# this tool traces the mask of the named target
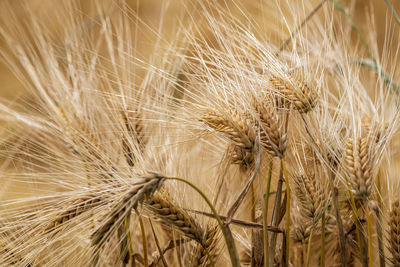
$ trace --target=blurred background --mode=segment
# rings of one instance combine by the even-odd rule
[[[177,30],[180,25],[184,25],[183,18],[189,15],[195,17],[197,12],[195,0],[127,0],[128,5],[132,10],[132,20],[138,20],[150,26],[149,28],[144,27],[141,31],[144,35],[151,29],[156,29],[160,28],[160,33],[165,39],[172,38],[173,32]],[[375,15],[375,21],[377,32],[378,48],[382,48],[384,41],[386,29],[388,22],[392,16],[384,0],[357,0],[353,1],[345,0],[341,0],[342,5],[354,12],[353,18],[362,31],[369,31],[366,27],[368,18],[367,13],[371,13]],[[22,11],[23,7],[28,7],[29,10],[43,18],[43,24],[47,25],[51,28],[55,19],[56,14],[55,10],[59,7],[61,0],[0,0],[0,5],[6,5],[12,8],[17,15],[19,20],[23,21],[27,13]],[[18,80],[10,69],[4,62],[0,62],[0,98],[5,98],[9,100],[15,100],[20,97],[29,93]],[[262,0],[246,0],[239,1],[242,9],[246,9],[246,14],[256,20],[268,25],[270,17],[265,15],[260,7]],[[106,0],[96,1],[80,0],[77,12],[90,15],[91,6],[95,2],[99,2],[103,5],[112,0]],[[265,34],[269,34],[272,39],[276,38],[284,40],[289,34],[287,27],[282,27],[279,33],[272,31],[268,32],[267,26]],[[300,6],[304,4],[302,0],[276,0],[275,6],[280,8],[283,13],[285,12],[285,6],[290,5],[294,2]],[[144,57],[150,56],[151,50],[147,45],[138,48]],[[216,0],[216,2],[226,2],[226,8],[237,7],[234,1],[228,1]],[[400,14],[400,1],[391,1],[395,10]],[[316,1],[307,1],[307,5],[306,10],[310,6],[316,6],[321,0]],[[9,9],[0,8],[0,17],[6,14]],[[0,39],[0,51],[4,46],[4,40]],[[283,21],[272,21],[284,26]],[[162,26],[159,25],[162,19]],[[58,31],[55,28],[51,30]]]

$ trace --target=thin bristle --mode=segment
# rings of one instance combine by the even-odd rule
[[[140,0],[62,1],[24,1],[0,0],[0,58],[19,81],[25,92],[21,94],[12,93],[10,100],[0,96],[0,266],[222,266],[240,267],[309,266],[400,266],[400,206],[399,198],[400,114],[399,103],[400,51],[396,7],[385,1],[384,28],[375,29],[375,0],[359,17],[358,2],[340,0],[266,1],[162,1],[154,13],[153,1]]]

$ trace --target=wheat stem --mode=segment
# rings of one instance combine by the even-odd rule
[[[360,253],[360,255],[363,255],[364,248],[363,247],[363,243],[361,237],[361,226],[359,222],[359,218],[358,218],[356,205],[353,193],[349,187],[348,191],[350,196],[350,202],[353,214],[356,227],[356,232],[357,242],[359,247]],[[363,259],[363,263],[365,267],[365,262]]]
[[[272,177],[273,159],[272,157],[270,160],[268,174],[267,182],[267,186],[265,194],[264,205],[263,219],[263,223],[264,229],[267,229],[268,223],[267,218],[268,220],[268,210],[269,196]],[[268,235],[266,230],[263,231],[264,249],[264,262],[266,266],[267,267],[269,266],[269,252]]]
[[[285,164],[282,160],[282,168],[284,176],[286,183],[286,194],[287,198],[286,205],[286,223],[285,228],[286,248],[286,253],[285,266],[287,267],[289,266],[290,252],[290,207],[291,201],[290,186],[286,170]]]
[[[382,223],[382,219],[381,212],[383,205],[381,191],[381,179],[380,172],[378,172],[377,179],[377,183],[378,197],[377,195],[378,201],[378,206],[375,210],[377,220],[376,223],[376,227],[378,242],[378,248],[379,252],[380,264],[381,267],[385,267],[385,256],[383,240]]]
[[[325,267],[325,224],[326,226],[325,212],[323,212],[321,219],[321,252],[320,265],[321,267]]]
[[[397,23],[400,25],[400,18],[399,16],[393,8],[389,1],[387,0],[385,0],[385,2],[387,5],[389,9],[392,13]]]
[[[372,238],[372,234],[371,217],[369,209],[366,213],[367,226],[368,240],[368,258],[369,262],[368,266],[370,267],[373,267],[373,253]]]
[[[243,201],[248,192],[252,186],[254,180],[257,176],[261,162],[261,149],[259,145],[258,147],[257,158],[257,162],[253,173],[248,182],[239,195],[239,196],[227,213],[227,224],[229,224],[238,209]]]
[[[310,256],[311,248],[312,238],[314,230],[314,226],[313,228],[311,228],[310,234],[309,236],[307,248],[306,263],[306,267],[309,267],[310,261]]]
[[[293,38],[302,28],[316,13],[323,5],[327,0],[322,0],[307,16],[297,27],[293,33],[291,33],[289,38],[285,40],[285,41],[282,45],[279,50],[279,52],[282,52],[289,44]],[[278,53],[277,54],[278,56]]]
[[[342,266],[345,267],[347,266],[346,255],[345,241],[345,237],[342,220],[339,207],[338,195],[338,191],[337,187],[334,186],[334,173],[332,170],[330,173],[329,184],[333,197],[333,204],[335,211],[337,229],[338,229],[339,242],[340,252],[340,257]]]
[[[275,197],[275,201],[273,213],[272,218],[272,226],[278,226],[280,221],[281,199],[282,192],[283,176],[283,166],[282,168],[283,163],[283,159],[281,157],[280,162],[281,167],[277,188],[277,192]],[[270,251],[270,261],[269,266],[274,266],[275,251],[276,241],[277,236],[275,232],[271,234]]]
[[[162,252],[159,242],[159,241],[155,232],[154,227],[151,221],[151,219],[148,219],[150,224],[153,235],[154,240],[160,256],[163,263],[164,267],[168,267],[168,265],[164,256],[163,250]]]
[[[142,241],[143,251],[144,263],[144,267],[148,267],[149,265],[148,257],[147,242],[146,234],[144,225],[143,221],[141,217],[139,217],[139,221],[141,230]]]

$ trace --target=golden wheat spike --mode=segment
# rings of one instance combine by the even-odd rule
[[[369,152],[372,148],[373,144],[368,137],[359,137],[353,140],[353,138],[349,138],[346,146],[346,150],[345,165],[349,179],[350,184],[355,193],[355,198],[358,199],[365,200],[370,194],[372,189],[373,183],[373,171],[372,167],[373,161],[373,155]]]
[[[326,193],[323,189],[323,186],[317,179],[314,173],[310,175],[299,175],[294,177],[294,193],[301,206],[301,211],[302,215],[308,218],[315,223],[320,219],[326,207],[328,201],[328,197]]]
[[[217,111],[208,110],[206,114],[200,120],[210,127],[216,131],[224,134],[232,141],[233,145],[233,150],[232,163],[247,166],[251,165],[254,161],[254,156],[253,152],[255,145],[255,133],[253,125],[249,124],[249,123],[245,115],[237,113],[232,114],[228,117],[218,113]]]
[[[116,201],[114,206],[108,216],[104,218],[103,222],[95,231],[91,236],[92,240],[92,244],[96,246],[100,246],[110,238],[110,231],[114,228],[116,224],[120,224],[130,211],[135,208],[141,202],[147,197],[160,188],[165,179],[164,176],[156,174],[152,174],[145,176],[141,177],[144,181],[133,184],[129,190],[125,193],[122,199]]]
[[[389,245],[388,248],[392,255],[390,259],[391,263],[392,261],[393,266],[400,266],[400,203],[398,199],[396,199],[392,204],[389,220],[389,232],[388,241]]]
[[[156,192],[151,198],[144,203],[144,208],[148,210],[157,218],[163,223],[173,227],[177,230],[181,232],[186,236],[202,244],[203,235],[203,231],[200,225],[195,218],[188,213],[173,202],[167,194],[160,192]]]
[[[270,81],[272,85],[284,98],[283,100],[287,102],[293,103],[295,108],[301,113],[306,113],[312,110],[316,106],[317,102],[317,95],[314,89],[310,87],[297,75],[291,75],[285,79],[271,74]]]
[[[235,145],[245,149],[253,149],[254,145],[255,136],[254,131],[251,126],[247,123],[241,114],[232,114],[228,117],[221,114],[215,111],[209,110],[206,115],[201,118],[200,120],[216,131],[226,134],[229,138]]]
[[[195,254],[192,259],[191,266],[195,267],[199,266],[200,267],[208,267],[212,266],[210,260],[209,262],[209,257],[211,257],[214,263],[214,265],[218,255],[217,246],[219,229],[218,224],[214,226],[209,226],[205,232],[202,243],[197,245],[195,249],[196,249]]]
[[[261,144],[272,157],[276,156],[282,158],[286,150],[288,141],[286,133],[282,132],[281,126],[280,128],[278,118],[276,112],[272,107],[268,106],[266,102],[262,101],[255,101],[254,105],[257,113],[259,116],[261,127],[260,137],[261,139]]]
[[[55,230],[57,227],[87,211],[94,207],[101,201],[101,197],[99,196],[90,196],[86,197],[83,197],[76,200],[71,203],[71,207],[59,214],[57,218],[49,223],[45,230],[52,231],[50,230]]]

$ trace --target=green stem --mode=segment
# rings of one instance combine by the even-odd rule
[[[397,84],[393,82],[391,78],[379,64],[373,55],[366,41],[362,35],[361,32],[357,26],[352,19],[351,15],[346,11],[340,3],[339,0],[332,0],[334,4],[336,9],[345,15],[346,18],[350,24],[352,28],[356,33],[358,37],[365,49],[369,57],[372,62],[372,67],[369,67],[372,69],[382,78],[384,79],[384,82],[389,91],[393,90],[398,98],[400,98],[399,88]],[[392,8],[391,10],[396,18],[396,14]],[[385,0],[389,7],[390,9],[391,5],[387,2],[389,1]],[[363,65],[365,64],[360,64]]]
[[[263,231],[264,251],[264,262],[266,267],[270,266],[269,265],[269,248],[267,231],[266,231],[268,224],[268,210],[269,198],[271,182],[272,178],[273,158],[272,157],[269,164],[269,168],[267,182],[267,186],[265,194],[264,204],[263,221],[264,231]]]
[[[229,228],[224,226],[224,225],[214,206],[204,193],[196,186],[192,183],[184,179],[177,177],[164,177],[167,179],[172,180],[176,180],[185,183],[191,187],[201,195],[202,197],[206,202],[212,211],[223,233],[226,243],[230,256],[231,262],[233,267],[240,267],[241,265],[239,259],[239,257],[237,251],[232,234]]]
[[[397,23],[400,24],[400,19],[398,15],[395,11],[391,5],[388,0],[385,0],[385,2],[387,5],[389,9],[392,13]]]
[[[332,0],[336,9],[342,13],[343,13],[346,18],[350,24],[350,25],[352,28],[356,33],[358,37],[365,49],[369,57],[375,62],[376,62],[375,58],[374,58],[370,49],[366,41],[362,35],[361,32],[357,26],[354,22],[349,12],[346,11],[338,0]]]

